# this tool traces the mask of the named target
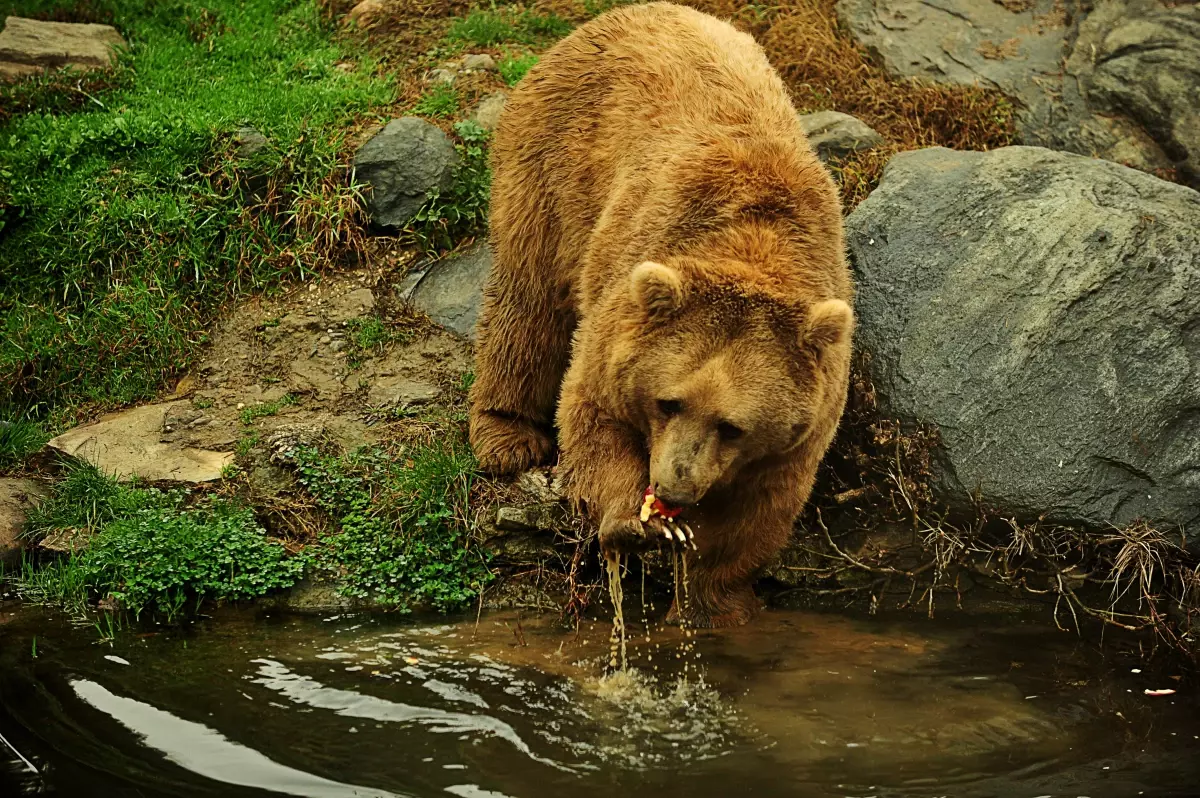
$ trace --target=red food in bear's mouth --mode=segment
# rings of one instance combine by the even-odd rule
[[[643,497],[644,499],[650,499],[649,508],[653,513],[668,518],[674,518],[680,514],[683,508],[670,506],[654,495],[652,486],[648,486],[645,491]]]

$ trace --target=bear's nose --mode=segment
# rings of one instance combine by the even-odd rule
[[[684,488],[676,489],[663,487],[660,483],[655,483],[654,490],[656,497],[669,506],[678,507],[682,507],[696,503],[698,498],[694,490]]]

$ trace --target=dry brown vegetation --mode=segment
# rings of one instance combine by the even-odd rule
[[[726,19],[755,36],[785,80],[799,111],[837,110],[854,115],[882,133],[889,145],[834,161],[829,165],[841,184],[848,213],[877,184],[884,165],[894,152],[935,146],[982,151],[1012,143],[1014,132],[1012,106],[1000,93],[976,88],[944,86],[889,77],[837,22],[833,0],[793,0],[770,6],[726,0],[686,0],[685,4]],[[366,36],[373,52],[400,68],[400,105],[411,105],[423,92],[422,75],[445,53],[446,35],[455,19],[467,15],[474,6],[460,0],[380,0],[379,10],[347,28],[351,36]],[[535,0],[528,9],[579,23],[593,16],[603,5],[582,0]],[[462,88],[464,107],[502,83],[481,76]],[[351,0],[325,0],[326,14],[339,19],[353,7]],[[497,54],[512,47],[472,48]]]

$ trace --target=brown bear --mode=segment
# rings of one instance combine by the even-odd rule
[[[560,465],[569,494],[597,523],[605,551],[632,551],[663,538],[637,516],[647,486],[670,505],[681,506],[699,549],[688,554],[691,588],[685,620],[700,627],[746,623],[758,607],[751,585],[756,572],[785,544],[844,409],[853,325],[851,280],[844,252],[841,209],[835,185],[806,140],[785,87],[754,40],[714,17],[671,3],[653,3],[610,11],[582,26],[548,52],[514,91],[501,116],[492,147],[493,176],[490,233],[494,259],[477,332],[476,379],[470,391],[470,439],[484,471],[514,473],[550,459],[557,424]]]

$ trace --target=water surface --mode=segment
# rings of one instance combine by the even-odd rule
[[[185,629],[126,631],[111,645],[98,643],[95,629],[74,629],[51,616],[26,610],[0,616],[0,735],[0,796],[263,796],[533,798],[627,795],[708,797],[725,796],[1078,796],[1195,795],[1200,766],[1200,723],[1193,691],[1180,672],[1144,665],[1127,645],[1105,645],[1055,630],[1041,615],[857,618],[797,611],[770,611],[748,628],[683,637],[678,630],[655,629],[649,643],[631,618],[633,675],[602,679],[610,629],[604,621],[566,630],[553,619],[491,613],[447,624],[341,615],[319,618],[228,612]],[[1145,689],[1177,689],[1173,696],[1147,697]]]

